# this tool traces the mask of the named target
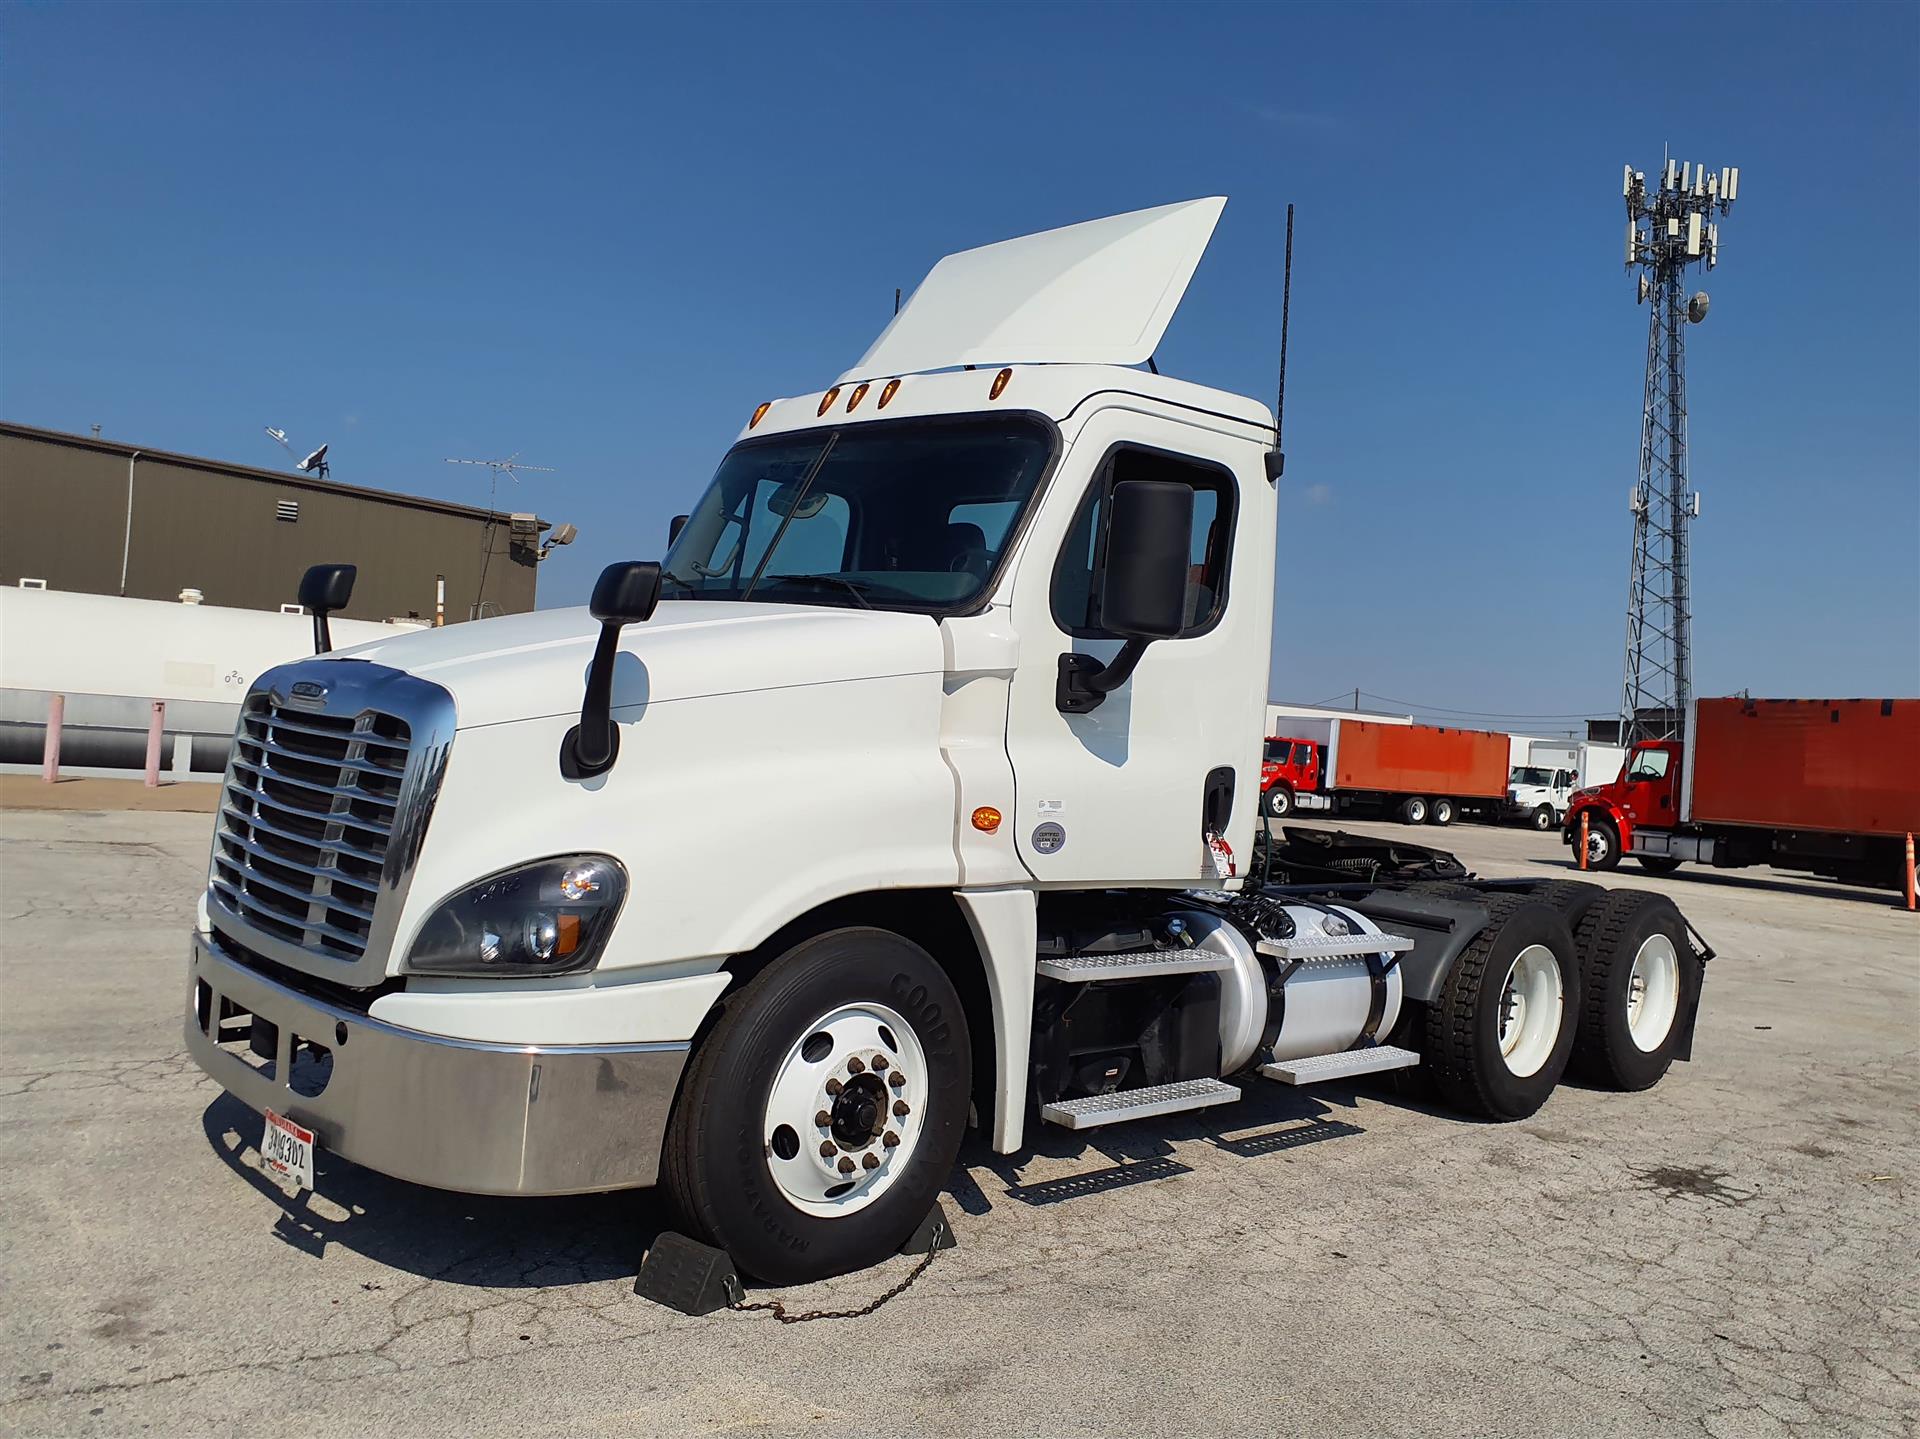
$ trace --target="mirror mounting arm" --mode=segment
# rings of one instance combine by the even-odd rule
[[[601,628],[587,676],[579,722],[563,737],[559,759],[562,776],[570,780],[590,779],[612,768],[619,750],[619,733],[611,713],[611,694],[620,633],[625,624],[645,622],[657,606],[661,588],[661,569],[658,563],[629,561],[608,565],[596,583],[588,609]]]
[[[1102,705],[1107,695],[1128,681],[1151,640],[1145,637],[1129,638],[1111,661],[1104,664],[1095,657],[1076,653],[1063,653],[1059,657],[1056,691],[1056,708],[1063,713],[1084,714]]]

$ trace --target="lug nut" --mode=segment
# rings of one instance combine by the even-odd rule
[[[848,1059],[847,1066],[849,1073],[857,1075],[863,1072],[865,1067],[862,1061],[856,1056]]]
[[[876,1055],[872,1062],[872,1069],[876,1072],[885,1071],[888,1067],[889,1063],[887,1059],[884,1055]]]
[[[863,1165],[868,1170],[873,1170],[879,1168],[881,1160],[870,1152],[863,1157]]]
[[[828,1110],[823,1110],[817,1112],[814,1121],[818,1127],[827,1128],[831,1122],[831,1115]]]
[[[820,1153],[823,1157],[832,1158],[836,1151],[836,1147],[832,1141],[823,1141],[820,1146]]]
[[[895,1069],[888,1077],[888,1083],[894,1087],[903,1087],[906,1082],[905,1074]]]
[[[829,1078],[826,1082],[824,1088],[829,1095],[838,1095],[842,1090],[843,1086],[841,1081],[837,1078]]]
[[[910,1107],[906,1101],[902,1099],[896,1099],[893,1104],[892,1109],[893,1113],[897,1116],[904,1116],[910,1113]]]
[[[853,1173],[855,1169],[855,1165],[851,1157],[847,1156],[842,1156],[839,1161],[838,1166],[840,1172],[844,1174],[849,1174]]]
[[[884,1134],[883,1143],[886,1148],[893,1148],[898,1146],[901,1142],[900,1137],[896,1132],[888,1131]]]

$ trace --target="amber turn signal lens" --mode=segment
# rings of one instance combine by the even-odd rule
[[[894,378],[889,380],[882,390],[878,402],[878,408],[884,409],[898,391],[901,382],[899,378]]]
[[[868,383],[863,382],[855,387],[849,399],[847,410],[849,414],[860,404],[868,392],[870,387]]]
[[[823,416],[835,402],[840,392],[840,386],[835,386],[824,394],[817,409],[817,416]]]
[[[771,400],[758,405],[754,411],[749,423],[749,429],[756,427],[770,409]]]
[[[990,388],[989,400],[997,400],[1008,385],[1012,372],[1010,368],[1003,368],[996,375]]]
[[[972,811],[971,822],[976,829],[984,833],[991,834],[996,832],[1002,821],[1002,813],[992,806],[981,806]]]

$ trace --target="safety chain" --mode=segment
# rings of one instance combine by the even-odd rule
[[[764,1311],[771,1313],[780,1324],[794,1324],[820,1320],[834,1320],[867,1317],[908,1289],[929,1267],[938,1253],[945,1230],[943,1225],[935,1227],[932,1238],[932,1246],[904,1279],[861,1308],[835,1311],[813,1310],[791,1315],[780,1301],[745,1302],[743,1297],[728,1304],[730,1310],[742,1312]]]

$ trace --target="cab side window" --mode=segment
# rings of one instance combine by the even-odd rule
[[[1122,447],[1109,456],[1069,532],[1056,569],[1052,591],[1053,614],[1061,628],[1077,638],[1112,638],[1097,627],[1094,602],[1102,563],[1107,497],[1115,483],[1140,479],[1176,481],[1194,489],[1194,503],[1186,598],[1186,619],[1180,638],[1204,632],[1215,624],[1225,608],[1235,512],[1233,476],[1227,470],[1155,451]]]

